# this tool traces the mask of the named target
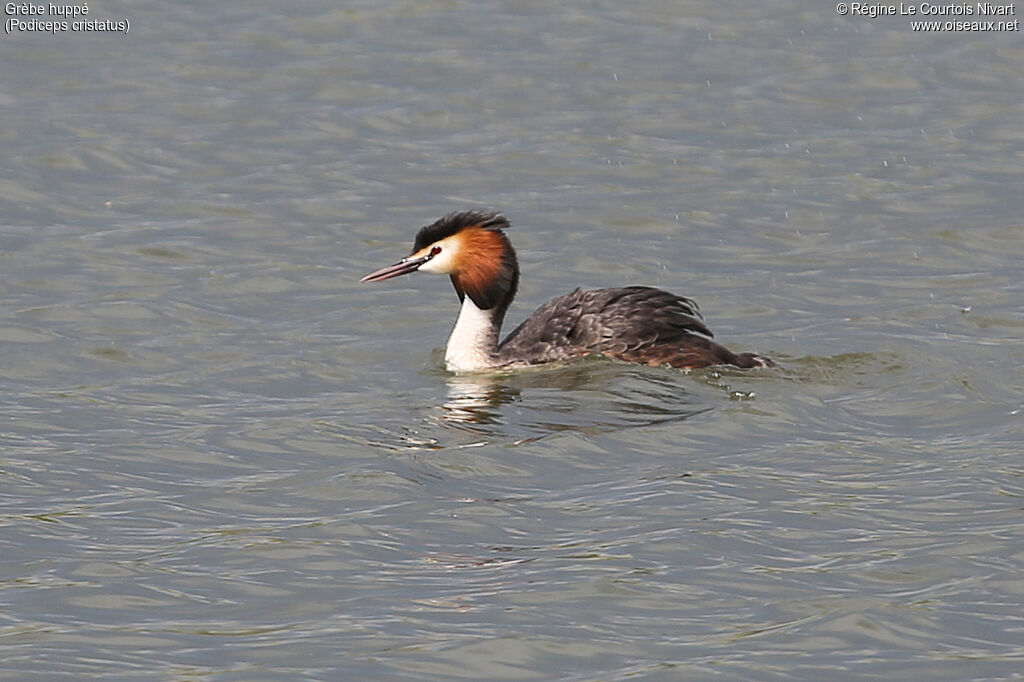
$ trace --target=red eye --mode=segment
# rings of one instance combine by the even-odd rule
[[[435,256],[442,252],[442,248],[436,245],[432,247],[430,254],[431,256]]]

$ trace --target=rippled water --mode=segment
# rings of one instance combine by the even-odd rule
[[[90,18],[129,17],[129,35],[17,35],[4,37],[0,338],[0,677],[14,679],[908,679],[1015,679],[1024,667],[1024,408],[1021,58],[1019,34],[914,34],[900,17],[856,18],[801,4],[424,2],[367,3],[90,5]],[[649,283],[695,297],[724,344],[774,356],[776,369],[679,371],[595,361],[510,374],[458,378],[443,371],[440,351],[458,306],[447,280],[424,276],[360,286],[358,277],[407,253],[415,229],[452,209],[489,205],[509,214],[525,278],[509,324],[570,287]]]

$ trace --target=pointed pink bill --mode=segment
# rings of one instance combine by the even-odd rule
[[[380,269],[362,278],[359,282],[375,282],[382,281],[410,273],[420,269],[418,268],[431,259],[430,254],[416,259],[405,258],[394,264]]]

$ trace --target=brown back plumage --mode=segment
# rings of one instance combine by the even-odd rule
[[[521,358],[529,358],[531,363],[570,359],[592,354],[599,354],[635,363],[691,368],[720,364],[734,364],[747,367],[767,366],[767,361],[749,354],[736,355],[712,340],[713,334],[704,323],[697,304],[690,299],[651,287],[631,286],[630,287],[575,291],[547,302],[505,338],[499,347],[498,360],[514,363]]]

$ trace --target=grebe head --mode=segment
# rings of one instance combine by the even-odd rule
[[[394,264],[376,271],[362,278],[361,282],[377,282],[417,271],[441,274],[448,274],[461,301],[468,295],[479,310],[498,308],[504,311],[516,293],[519,275],[515,252],[502,229],[509,227],[507,219],[495,212],[472,210],[449,214],[431,225],[421,228],[417,234],[412,251],[409,256]]]

